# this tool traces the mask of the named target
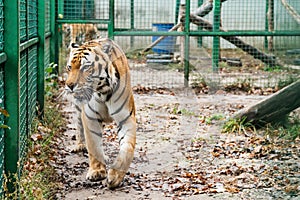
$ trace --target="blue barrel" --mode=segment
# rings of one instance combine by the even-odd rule
[[[165,38],[152,48],[153,52],[160,54],[170,54],[174,53],[175,49],[176,39],[177,38],[173,36],[169,36]],[[175,25],[172,23],[154,23],[153,25],[152,23],[153,31],[162,31],[167,32]],[[152,38],[152,42],[156,41],[160,36],[153,36]]]

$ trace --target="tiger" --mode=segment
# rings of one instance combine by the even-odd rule
[[[66,66],[68,76],[65,82],[65,87],[67,91],[72,97],[79,113],[84,136],[80,136],[78,144],[83,146],[85,143],[89,159],[89,168],[86,177],[87,180],[93,181],[106,179],[106,186],[111,189],[118,187],[123,180],[133,159],[136,142],[136,111],[133,93],[130,82],[130,77],[129,64],[124,52],[114,41],[108,38],[102,38],[87,42],[82,45],[71,44],[70,56]],[[117,123],[118,131],[119,152],[116,158],[108,170],[106,170],[105,157],[102,145],[102,136],[104,124],[113,122]]]
[[[64,44],[67,48],[71,48],[70,44],[71,45],[73,43],[79,44],[83,44],[84,42],[89,41],[95,39],[99,37],[99,32],[97,26],[94,24],[65,24],[63,25],[64,41],[63,39]]]

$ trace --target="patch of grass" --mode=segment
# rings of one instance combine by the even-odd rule
[[[55,76],[51,76],[51,69],[46,77],[46,88],[44,112],[42,116],[39,116],[34,119],[31,125],[31,131],[28,137],[27,146],[28,150],[26,158],[24,158],[24,163],[21,167],[21,176],[16,175],[12,176],[16,178],[16,186],[19,190],[9,194],[6,187],[4,187],[5,191],[3,199],[35,199],[39,200],[50,199],[55,199],[55,195],[59,189],[60,183],[59,177],[56,172],[55,167],[58,146],[60,142],[58,139],[58,135],[64,131],[64,127],[65,122],[61,112],[61,109],[55,98],[58,96],[58,84]]]
[[[175,106],[172,111],[172,114],[179,114],[187,116],[194,116],[195,114],[195,113],[184,108],[180,109],[176,106]]]
[[[265,135],[269,136],[273,138],[280,138],[293,141],[300,137],[300,116],[296,114],[293,114],[288,117],[288,123],[284,124],[285,125],[279,124],[267,124],[264,130]]]
[[[28,152],[27,156],[20,181],[20,199],[52,199],[58,188],[59,184],[57,184],[57,177],[53,163],[56,163],[55,157],[56,151],[58,144],[57,138],[57,134],[62,132],[64,120],[60,112],[59,113],[59,108],[56,104],[51,98],[47,98],[44,114],[42,120],[35,119],[32,126],[32,132],[28,142]]]
[[[254,125],[250,122],[246,122],[246,118],[237,119],[233,118],[234,119],[231,119],[223,125],[222,129],[222,133],[236,133],[240,135],[243,134],[248,135],[248,132],[256,132],[256,129]]]
[[[205,118],[205,123],[208,124],[212,124],[216,121],[223,120],[225,118],[223,114],[215,114],[209,117]]]
[[[277,84],[277,86],[280,90],[281,89],[289,85],[298,80],[297,77],[289,76],[288,78],[284,79],[280,79]]]
[[[264,71],[271,72],[279,72],[283,71],[282,67],[281,66],[277,66],[271,67],[267,65],[263,68]]]

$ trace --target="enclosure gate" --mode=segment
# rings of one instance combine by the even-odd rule
[[[15,188],[14,181],[19,177],[27,150],[27,141],[31,128],[31,124],[33,120],[37,115],[37,111],[42,112],[44,105],[44,81],[45,67],[49,65],[51,60],[54,60],[54,52],[55,44],[53,39],[54,27],[55,0],[0,0],[0,99],[1,114],[0,121],[0,169],[2,173],[0,175],[0,199],[4,191],[3,184],[5,180],[7,183],[7,189],[12,192]],[[5,117],[6,111],[10,116]]]

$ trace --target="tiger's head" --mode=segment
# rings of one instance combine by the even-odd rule
[[[66,69],[68,73],[68,77],[66,81],[66,90],[73,95],[75,99],[78,104],[87,103],[95,92],[100,96],[110,95],[113,91],[113,87],[117,81],[115,76],[115,72],[116,73],[108,54],[104,50],[106,49],[97,43],[90,42],[80,46],[75,44],[71,45],[70,57],[67,63]]]

